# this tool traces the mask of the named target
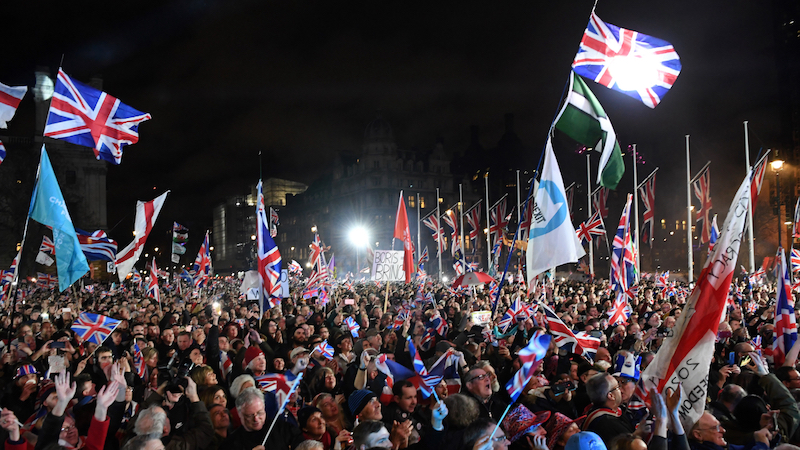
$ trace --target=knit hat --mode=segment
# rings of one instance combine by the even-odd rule
[[[39,373],[37,369],[32,365],[28,364],[21,366],[17,368],[16,373],[14,378],[16,379],[29,374],[37,374]]]
[[[580,428],[586,416],[582,416],[574,420],[563,414],[555,412],[545,426],[548,448],[552,450],[565,431],[574,423]]]
[[[363,389],[352,392],[348,400],[348,406],[353,417],[356,417],[372,399],[377,397],[373,392],[368,390]]]
[[[244,366],[246,367],[255,359],[259,356],[263,356],[264,354],[260,347],[256,345],[251,345],[253,346],[248,347],[245,353],[244,362]]]
[[[588,431],[584,431],[575,434],[570,438],[565,447],[565,450],[607,450],[607,447],[600,437],[595,433]]]
[[[298,410],[297,414],[297,418],[298,424],[301,429],[305,428],[308,421],[314,413],[319,412],[321,413],[321,410],[313,406],[304,406]]]
[[[550,411],[544,411],[537,413],[533,413],[526,407],[520,404],[511,411],[503,421],[502,426],[507,432],[508,438],[512,443],[526,434],[533,431],[539,426],[548,420],[551,414]]]

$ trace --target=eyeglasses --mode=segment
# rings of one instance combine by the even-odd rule
[[[699,431],[707,431],[722,432],[722,428],[721,424],[717,424],[716,426],[708,428],[703,429],[699,429]]]
[[[504,441],[508,438],[504,435],[500,435],[502,436],[499,436],[492,438],[492,442],[495,443],[499,443]]]
[[[266,411],[262,410],[260,410],[254,414],[246,415],[248,414],[243,415],[243,418],[249,420],[253,420],[257,417],[266,417]]]
[[[64,432],[68,432],[75,428],[75,425],[69,425],[71,426],[63,427],[62,426],[61,431]]]
[[[484,374],[474,377],[467,381],[467,382],[471,382],[476,380],[481,381],[489,377],[489,375],[484,373]]]

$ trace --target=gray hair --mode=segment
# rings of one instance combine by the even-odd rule
[[[450,426],[459,429],[465,428],[480,417],[480,407],[477,401],[472,397],[462,394],[452,394],[443,400],[449,412],[444,421]]]
[[[254,387],[247,388],[242,390],[236,398],[236,406],[237,410],[241,411],[245,406],[254,402],[258,400],[264,402],[264,396],[263,392],[258,389]]]
[[[594,375],[586,381],[586,388],[589,399],[595,405],[600,405],[605,404],[611,385],[610,379],[612,378],[607,372],[601,372]]]
[[[322,442],[314,440],[309,439],[300,443],[294,450],[324,450],[324,446],[323,446]]]
[[[230,392],[233,398],[237,398],[242,389],[242,385],[247,382],[252,382],[253,386],[257,385],[255,379],[251,376],[246,374],[242,374],[235,378],[232,383],[230,388]]]
[[[147,443],[153,440],[159,440],[159,437],[154,435],[137,435],[131,439],[126,442],[122,449],[123,450],[145,450]]]
[[[141,436],[147,436],[154,437],[157,439],[163,435],[167,417],[166,412],[159,405],[153,405],[148,408],[141,411],[136,421],[134,429],[135,434]]]

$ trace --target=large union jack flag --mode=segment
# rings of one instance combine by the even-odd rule
[[[754,167],[751,183],[751,201],[752,209],[754,212],[763,182],[766,171],[767,163],[767,157],[770,151],[767,151],[759,160]]]
[[[195,288],[201,288],[207,285],[211,269],[211,262],[209,242],[209,232],[207,231],[206,235],[194,262],[193,269],[195,272],[194,280],[193,280]]]
[[[593,12],[581,42],[580,47],[572,66],[575,72],[600,84],[642,101],[648,107],[655,108],[677,79],[681,69],[679,57],[669,42],[631,30],[621,28],[604,22]]]
[[[623,211],[613,243],[612,251],[610,280],[617,292],[623,294],[634,284],[635,278],[636,256],[630,233],[632,195],[628,194],[626,205]]]
[[[257,186],[258,195],[257,202],[257,235],[258,257],[258,271],[261,278],[263,295],[265,302],[267,302],[270,309],[281,303],[279,297],[281,289],[280,285],[281,269],[282,260],[278,248],[276,244],[270,235],[268,227],[269,223],[267,218],[262,190],[262,183],[260,180]]]
[[[150,114],[144,113],[122,103],[119,99],[72,79],[59,68],[44,135],[72,143],[92,148],[96,157],[118,165],[122,158],[122,146],[136,143],[139,139],[138,124],[151,118]]]
[[[76,228],[76,233],[83,252],[86,257],[89,261],[103,260],[108,261],[115,261],[118,247],[117,242],[110,238],[104,231],[100,230],[90,233]]]
[[[502,236],[503,230],[508,226],[508,219],[506,218],[507,196],[506,193],[490,210],[490,218],[489,231],[494,243]]]
[[[53,241],[47,236],[43,236],[43,238],[42,242],[40,246],[40,252],[47,253],[45,254],[55,255],[55,247]]]
[[[160,305],[160,291],[158,281],[158,271],[154,255],[151,267],[150,280],[147,287],[147,296],[154,298]]]
[[[710,193],[710,166],[707,166],[696,178],[692,184],[694,193],[700,202],[700,207],[697,213],[696,222],[701,223],[698,227],[702,227],[700,235],[700,243],[703,244],[710,242],[710,222],[709,218],[712,207],[712,203]]]
[[[479,201],[465,213],[467,221],[471,228],[469,234],[469,238],[472,242],[474,247],[476,244],[479,236],[480,230],[480,223],[481,201]]]
[[[611,308],[606,312],[609,316],[609,326],[614,326],[620,324],[627,324],[628,319],[632,313],[632,309],[627,300],[627,294],[618,294],[618,295]]]
[[[108,337],[118,325],[120,321],[102,315],[82,312],[73,324],[71,328],[74,333],[84,342],[89,342],[101,345]]]
[[[444,241],[443,236],[444,232],[438,217],[435,210],[422,220],[423,224],[432,231],[432,236],[434,240],[438,245],[438,252],[437,256],[439,256],[443,253],[444,249]]]
[[[787,266],[783,248],[779,248],[778,254],[779,262],[778,268],[780,275],[777,288],[778,294],[775,309],[774,328],[775,340],[773,344],[773,357],[775,365],[780,365],[784,362],[786,354],[792,347],[797,339],[797,327],[795,317],[795,313],[789,269]]]
[[[452,241],[451,249],[451,253],[454,257],[459,247],[459,233],[458,222],[456,214],[452,208],[447,210],[445,214],[442,217],[444,221],[451,229],[451,243]]]
[[[602,237],[606,235],[606,232],[602,218],[598,210],[585,222],[581,223],[579,228],[575,231],[583,243],[591,243],[593,239],[592,236]]]
[[[654,237],[654,228],[655,220],[654,216],[655,188],[656,176],[655,173],[638,189],[644,206],[643,218],[644,226],[642,232],[642,241],[647,243],[652,249]]]
[[[580,354],[592,360],[593,360],[601,340],[592,337],[585,333],[581,332],[576,335],[566,326],[552,309],[545,305],[540,303],[540,307],[544,314],[544,318],[547,323],[548,330],[554,337],[556,344],[559,348],[565,347],[574,353]]]

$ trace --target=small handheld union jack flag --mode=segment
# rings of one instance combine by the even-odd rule
[[[82,341],[94,343],[98,345],[102,344],[119,324],[120,321],[102,315],[82,312],[73,324],[71,328]]]
[[[55,253],[55,247],[53,241],[47,236],[43,236],[43,238],[42,242],[40,246],[40,251],[46,254],[54,255]]]
[[[534,371],[534,364],[542,360],[546,354],[550,344],[551,337],[538,330],[530,340],[527,346],[518,352],[520,364],[520,368],[512,378],[506,385],[506,389],[510,396],[513,402],[515,402],[526,386],[529,383]]]
[[[318,345],[313,349],[312,353],[317,352],[328,360],[332,360],[334,356],[334,348],[325,340]]]
[[[144,379],[146,374],[145,365],[143,358],[143,355],[138,345],[139,344],[134,343],[134,348],[133,346],[134,352],[133,357],[134,367],[138,376],[142,379]]]
[[[345,322],[353,337],[358,338],[359,336],[360,325],[351,317],[346,317]]]
[[[409,350],[409,354],[411,355],[414,368],[415,371],[420,378],[419,389],[425,399],[426,398],[430,397],[433,392],[433,388],[441,382],[444,376],[432,375],[429,374],[424,364],[415,348],[410,335],[407,339]]]

